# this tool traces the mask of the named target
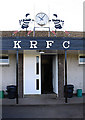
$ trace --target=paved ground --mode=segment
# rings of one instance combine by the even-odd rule
[[[19,103],[20,104],[16,105],[16,99],[10,99],[6,98],[2,100],[2,103],[3,107],[2,105],[3,118],[81,118],[83,117],[83,113],[85,112],[84,108],[85,108],[83,103],[85,103],[85,97],[84,99],[85,95],[84,97],[80,97],[74,96],[72,98],[68,98],[68,103],[65,103],[65,98],[59,98],[55,96],[57,95],[53,94],[48,95],[44,94],[46,95],[34,96],[29,96],[26,98],[19,98]],[[1,104],[1,100],[0,98],[0,102]]]
[[[29,96],[26,98],[19,98],[19,105],[52,105],[50,104],[54,105],[61,104],[65,104],[65,98],[60,98],[56,97],[56,94],[44,94],[46,95],[34,96]],[[85,102],[84,101],[84,97],[77,97],[75,96],[71,98],[68,98],[68,104],[77,104]],[[2,104],[5,105],[16,105],[16,99],[10,99],[6,98],[2,100]]]
[[[73,105],[66,104],[62,105],[58,104],[59,105],[39,105],[31,106],[33,105],[29,106],[22,106],[18,105],[12,106],[3,106],[2,112],[3,118],[83,118],[83,104],[79,104]]]

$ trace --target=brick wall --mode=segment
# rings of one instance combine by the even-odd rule
[[[18,82],[19,86],[19,90],[18,93],[19,91],[19,96],[20,98],[23,97],[23,54],[19,54],[18,69],[18,78],[19,84]]]
[[[60,97],[63,97],[64,95],[64,54],[59,54],[58,57],[58,94],[59,92],[58,96]]]
[[[56,31],[56,37],[79,37],[83,37],[85,34],[84,32],[75,32],[77,31],[73,32],[75,31],[69,31],[70,35],[71,36],[68,36],[65,32],[61,31]],[[14,31],[2,31],[2,32],[1,36],[4,37],[17,37],[15,36],[23,37],[27,37],[27,35],[26,31],[21,31],[17,33],[14,35],[13,34]],[[49,36],[49,32],[47,31],[36,31],[35,34],[36,37],[48,37]],[[50,33],[50,36],[53,37],[54,37],[54,35],[51,31]],[[33,37],[33,32],[31,32],[29,36]]]

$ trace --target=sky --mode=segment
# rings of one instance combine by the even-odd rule
[[[49,19],[51,19],[53,18],[53,14],[56,13],[58,17],[58,19],[64,20],[64,25],[62,29],[60,30],[65,31],[83,31],[83,4],[84,0],[0,0],[0,31],[9,31],[18,30],[22,30],[20,25],[19,24],[19,20],[24,19],[26,14],[29,13],[30,13],[30,18],[35,20],[35,17],[37,13],[42,12],[46,13],[48,15]],[[39,26],[35,23],[37,22],[31,22],[28,30],[33,30],[34,26],[36,27]],[[52,22],[48,24],[47,23],[46,27],[50,27],[52,31],[54,28],[54,24]],[[45,28],[41,28],[39,29],[43,29]],[[57,31],[59,31],[58,29]]]

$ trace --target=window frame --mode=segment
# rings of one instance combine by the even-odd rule
[[[9,65],[9,56],[7,55],[0,55],[0,59],[2,62],[0,62],[0,65]],[[3,62],[3,56],[4,57],[8,57],[7,62]],[[4,58],[4,59],[5,59],[6,58]]]
[[[82,57],[80,56],[85,57],[85,54],[80,54],[78,60],[80,65],[84,65],[85,63],[85,62],[80,62],[80,57]]]

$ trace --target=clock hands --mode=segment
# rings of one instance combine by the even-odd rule
[[[45,15],[44,13],[43,17],[37,16],[41,19],[39,20],[43,20],[43,19]]]
[[[45,13],[42,18],[43,19],[45,15]]]
[[[44,20],[39,16],[37,16],[41,19],[39,20]]]

